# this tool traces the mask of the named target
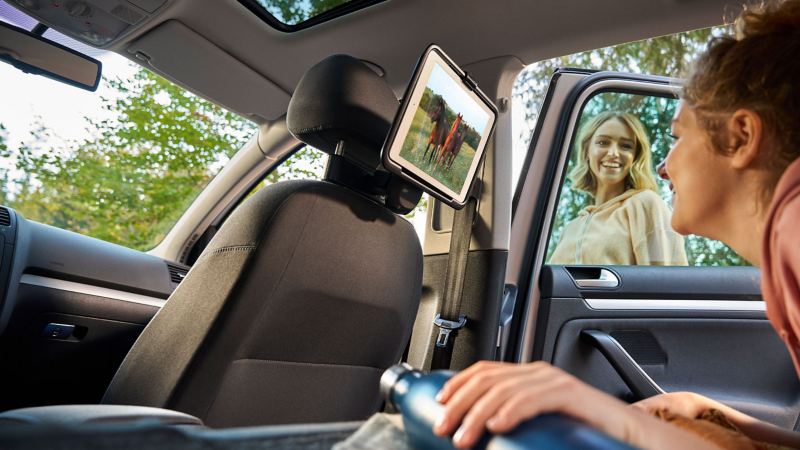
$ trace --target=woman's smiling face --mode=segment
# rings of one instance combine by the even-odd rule
[[[671,124],[674,142],[665,162],[666,177],[670,182],[670,187],[673,192],[673,207],[672,228],[680,234],[696,234],[717,238],[719,234],[717,220],[722,206],[726,203],[727,197],[726,192],[730,190],[731,179],[726,170],[726,158],[714,150],[707,133],[699,124],[695,113],[690,106],[681,101]]]
[[[598,189],[612,189],[616,188],[625,191],[625,181],[629,174],[636,154],[636,141],[632,130],[623,122],[616,118],[612,118],[600,125],[591,137],[587,154],[590,169],[596,180]]]

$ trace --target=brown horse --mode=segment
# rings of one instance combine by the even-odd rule
[[[425,160],[432,145],[433,147],[429,159],[432,159],[434,154],[438,154],[445,141],[448,125],[446,115],[446,109],[444,101],[441,97],[437,97],[437,102],[435,108],[427,114],[433,124],[425,151],[424,151],[422,159]]]
[[[461,114],[458,114],[453,124],[437,157],[434,169],[440,165],[444,161],[448,159],[450,154],[456,152],[460,149],[460,145],[459,141],[463,142],[463,136],[464,132],[460,130],[463,118]]]
[[[467,134],[463,124],[462,127],[457,133],[457,137],[452,147],[448,153],[448,157],[445,163],[446,170],[450,169],[461,150]]]

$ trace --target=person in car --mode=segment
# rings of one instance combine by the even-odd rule
[[[683,99],[671,127],[676,140],[666,162],[666,176],[671,182],[675,196],[672,225],[679,233],[694,233],[723,241],[762,270],[762,291],[771,323],[789,349],[796,368],[800,374],[800,240],[796,230],[800,220],[800,89],[795,81],[800,68],[800,0],[788,0],[745,9],[735,23],[736,36],[715,38],[701,57],[683,90]],[[559,369],[542,362],[523,365],[481,362],[461,372],[445,385],[438,397],[447,410],[434,431],[441,436],[454,432],[454,442],[459,449],[471,446],[486,429],[500,433],[510,430],[521,421],[545,412],[558,412],[574,416],[620,440],[641,448],[760,448],[755,441],[800,448],[800,434],[761,421],[701,395],[689,393],[667,393],[629,405],[590,386]],[[711,417],[714,422],[698,420]]]
[[[649,138],[640,120],[628,112],[607,111],[593,117],[582,127],[577,140],[577,163],[570,176],[574,188],[587,192],[593,197],[593,204],[581,210],[576,218],[567,223],[549,263],[555,264],[668,265],[687,265],[687,260],[682,237],[673,231],[670,225],[671,214],[668,207],[657,193],[657,186],[653,170]]]

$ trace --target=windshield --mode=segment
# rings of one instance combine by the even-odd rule
[[[103,78],[97,92],[88,92],[41,77],[26,74],[7,64],[0,64],[0,202],[14,208],[27,218],[136,249],[147,250],[157,245],[198,194],[255,131],[255,124],[196,96],[114,53],[92,49],[90,55],[103,63]],[[35,24],[21,24],[19,18],[2,15],[11,8],[0,1],[0,20],[31,29]],[[88,48],[60,34],[58,42],[81,51]]]

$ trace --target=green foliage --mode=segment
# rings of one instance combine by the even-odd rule
[[[142,250],[150,248],[158,243],[199,192],[255,131],[252,123],[192,94],[141,68],[131,80],[105,80],[115,94],[102,101],[111,118],[97,121],[87,120],[88,136],[80,141],[63,142],[39,120],[32,124],[30,136],[22,142],[9,142],[5,128],[0,123],[0,202],[19,210],[28,218]],[[519,77],[514,96],[526,106],[526,128],[523,133],[527,138],[533,128],[550,76],[557,67],[578,67],[672,75],[681,75],[711,35],[709,29],[586,52],[546,61],[530,67]],[[586,104],[587,117],[607,108],[634,110],[650,129],[656,162],[665,155],[669,145],[665,137],[674,102],[665,99],[605,94]],[[285,179],[316,178],[321,173],[325,154],[306,147],[295,154],[266,177],[262,185]],[[737,265],[743,263],[740,257],[718,242],[690,236],[686,242],[691,264],[700,265]],[[558,238],[561,227],[592,199],[586,195],[566,188],[559,199],[553,242]],[[272,2],[287,17],[299,18],[340,4],[343,0],[298,2],[281,0]],[[424,198],[410,216],[425,210]],[[420,102],[427,105],[432,99],[427,92]]]
[[[713,33],[718,33],[725,28],[714,28],[692,31],[583,52],[542,61],[526,68],[517,79],[514,91],[515,98],[523,105],[525,113],[525,128],[521,131],[523,140],[528,141],[536,121],[551,75],[559,68],[575,67],[586,69],[641,73],[676,77],[685,76],[693,60],[705,47]]]
[[[248,197],[258,191],[262,188],[280,181],[303,179],[321,179],[324,171],[325,162],[327,161],[327,156],[321,151],[309,146],[305,146],[293,154],[285,161],[273,169],[246,197]]]
[[[103,100],[103,106],[113,118],[96,121],[86,119],[90,135],[81,141],[63,142],[41,123],[34,124],[30,137],[16,148],[0,147],[0,158],[10,162],[11,169],[5,172],[3,195],[4,202],[21,211],[28,218],[142,250],[148,249],[158,243],[203,187],[254,132],[254,124],[190,93],[141,68],[131,80],[105,80],[117,95]]]
[[[294,25],[348,2],[350,0],[257,0],[259,4],[277,19],[289,25]]]
[[[544,61],[528,67],[517,80],[514,90],[515,99],[524,106],[525,124],[520,137],[527,147],[551,76],[558,67],[576,67],[590,69],[652,74],[676,77],[684,76],[695,58],[704,48],[712,35],[721,32],[723,28],[693,31],[584,52]],[[654,165],[663,160],[669,150],[669,125],[677,103],[674,99],[615,93],[601,93],[592,98],[584,107],[578,129],[584,122],[602,111],[613,110],[628,111],[639,117],[649,132],[653,151]],[[688,236],[685,241],[689,265],[743,265],[747,262],[722,243],[695,236]],[[567,222],[576,217],[578,212],[592,202],[591,196],[571,188],[571,181],[566,177],[557,205],[557,211],[548,247],[548,256],[553,252]],[[671,195],[665,183],[660,183],[661,196],[671,200]],[[575,152],[573,151],[567,173],[574,167]]]
[[[430,88],[426,87],[424,90],[419,103],[419,107],[424,110],[429,111],[434,99],[441,98],[441,96],[434,94]]]

